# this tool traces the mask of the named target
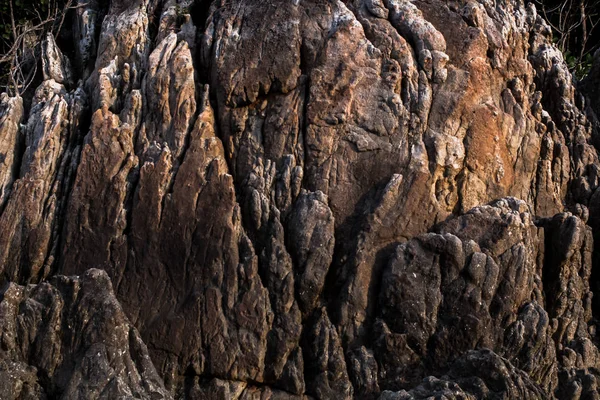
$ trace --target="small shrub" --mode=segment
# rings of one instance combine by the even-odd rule
[[[549,24],[552,29],[554,44],[563,52],[566,63],[576,79],[580,80],[590,72],[594,51],[600,47],[600,0],[533,0],[540,14]]]

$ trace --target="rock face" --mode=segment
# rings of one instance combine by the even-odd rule
[[[103,270],[90,269],[81,278],[53,277],[50,281],[35,285],[21,286],[11,283],[5,288],[0,306],[0,336],[1,340],[0,363],[0,395],[4,399],[68,398],[72,399],[127,398],[171,398],[150,359],[147,348],[137,331],[128,320],[114,294],[109,277]]]
[[[256,0],[139,0],[131,1],[81,1],[71,15],[73,44],[66,52],[50,34],[41,45],[43,79],[30,102],[3,94],[0,100],[0,285],[0,398],[373,399],[600,399],[600,354],[596,328],[600,304],[592,295],[600,290],[600,275],[594,268],[600,257],[600,204],[598,149],[600,145],[600,58],[584,82],[574,83],[561,54],[552,44],[550,28],[532,5],[521,1],[351,0],[260,1]]]

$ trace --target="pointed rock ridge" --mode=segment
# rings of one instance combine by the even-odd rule
[[[137,0],[130,2],[111,2],[107,14],[104,18],[100,29],[94,70],[87,82],[89,90],[92,95],[92,112],[106,105],[118,113],[127,101],[127,95],[134,89],[140,89],[142,76],[147,67],[147,59],[150,51],[147,13],[149,0]],[[87,40],[92,36],[90,31]],[[95,3],[90,3],[92,7]]]
[[[179,166],[167,143],[154,143],[146,153],[148,158],[140,168],[138,185],[132,195],[128,229],[135,233],[130,237],[119,233],[121,238],[111,242],[132,249],[129,253],[107,253],[106,264],[120,267],[111,271],[125,310],[142,332],[143,338],[150,345],[152,358],[165,378],[166,385],[173,389],[182,384],[181,379],[191,367],[195,375],[221,376],[233,380],[262,382],[265,367],[266,337],[272,318],[267,292],[258,275],[257,257],[241,227],[241,220],[231,177],[227,172],[221,141],[215,135],[215,117],[208,100],[207,86],[200,103],[200,112],[189,135],[188,143]],[[89,255],[89,260],[78,260],[75,264],[82,268],[89,263],[97,262],[97,256]],[[114,255],[122,255],[123,264],[114,264]],[[93,195],[82,200],[87,202],[97,197]],[[65,270],[69,271],[69,262],[65,261]],[[84,248],[87,243],[73,244]],[[65,252],[66,261],[72,252]],[[89,237],[97,244],[99,238]]]
[[[93,113],[90,130],[82,149],[76,177],[70,196],[64,223],[64,238],[60,270],[66,274],[81,274],[90,266],[105,269],[117,284],[120,272],[125,265],[127,256],[126,237],[123,233],[126,226],[125,202],[130,184],[129,179],[134,167],[138,165],[138,159],[133,153],[133,130],[139,115],[140,99],[138,91],[131,96],[132,101],[124,111],[133,121],[123,123],[119,117],[108,110],[106,106]],[[65,249],[86,248],[86,252],[66,251]]]
[[[47,282],[36,285],[20,286],[12,283],[5,287],[0,304],[0,334],[2,345],[0,353],[0,391],[5,399],[34,398],[106,399],[119,397],[172,399],[171,394],[167,392],[148,355],[148,351],[139,334],[126,317],[113,292],[110,280],[104,271],[91,269],[79,278],[56,276]]]
[[[296,283],[296,291],[300,307],[304,314],[308,314],[313,310],[325,284],[325,279],[332,261],[334,249],[334,219],[333,214],[328,206],[328,200],[322,192],[318,191],[313,193],[303,192],[298,199],[294,209],[288,218],[289,234],[289,240],[292,258],[298,263],[295,267]]]
[[[348,376],[342,345],[335,327],[330,321],[325,309],[316,310],[313,323],[308,332],[305,351],[309,354],[306,360],[307,372],[307,392],[317,398],[329,398],[334,397],[342,399],[353,399],[353,389]]]
[[[20,96],[12,97],[3,92],[0,98],[0,217],[6,200],[8,199],[13,182],[17,176],[19,151],[19,147],[21,140],[21,125],[24,115],[23,100]]]
[[[42,44],[42,64],[44,80],[53,80],[68,87],[72,86],[73,82],[71,67],[69,59],[64,56],[58,47],[54,38],[53,34],[49,32]]]
[[[76,133],[76,127],[86,100],[83,92],[67,93],[64,86],[53,80],[46,80],[36,91],[28,119],[22,133],[25,150],[10,195],[4,206],[4,211],[0,216],[0,263],[4,281],[8,280],[21,283],[34,282],[49,275],[51,249],[55,240],[56,218],[64,205],[61,198],[61,191],[71,156],[69,128],[73,128]]]
[[[185,149],[185,142],[196,112],[194,69],[192,62],[192,56],[187,42],[179,41],[176,33],[172,33],[160,42],[149,58],[148,73],[144,80],[143,90],[146,95],[145,112],[146,117],[137,145],[146,148],[153,143],[166,144],[173,152],[173,157],[178,160]]]

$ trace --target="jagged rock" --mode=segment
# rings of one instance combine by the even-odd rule
[[[183,41],[178,42],[176,34],[172,33],[159,44],[149,57],[148,73],[145,78],[144,89],[148,100],[144,105],[147,109],[142,134],[138,139],[142,147],[147,147],[153,143],[163,143],[173,150],[173,157],[178,160],[184,150],[184,142],[196,110],[194,73],[191,54],[187,42]]]
[[[557,392],[558,398],[574,398],[578,392],[582,398],[599,396],[595,383],[598,378],[597,370],[600,356],[596,347],[590,343],[596,338],[594,333],[595,326],[592,322],[592,300],[593,294],[590,290],[589,285],[591,274],[593,241],[591,228],[587,226],[578,218],[569,214],[560,214],[549,220],[543,222],[546,233],[546,258],[544,270],[544,283],[547,295],[546,307],[554,328],[553,337],[558,349],[557,356],[560,361],[558,373],[559,381]]]
[[[70,62],[68,58],[64,56],[58,47],[52,33],[48,33],[45,39],[42,43],[42,64],[44,80],[53,80],[68,87],[72,85],[72,75]]]
[[[15,159],[18,155],[18,150],[21,139],[20,126],[24,113],[22,97],[9,97],[6,93],[2,93],[0,101],[0,185],[0,212],[1,212],[15,178]]]
[[[481,346],[500,350],[504,333],[510,323],[517,319],[516,311],[532,300],[542,301],[539,255],[540,242],[537,229],[534,225],[525,203],[514,199],[506,199],[492,205],[476,208],[464,215],[447,221],[437,228],[440,233],[423,235],[399,246],[383,274],[379,305],[379,319],[376,329],[376,356],[380,361],[380,376],[385,377],[385,387],[409,387],[419,382],[428,371],[443,371],[446,365],[467,351]],[[435,360],[432,369],[429,360]]]
[[[107,270],[113,279],[118,276],[114,271],[123,267],[127,258],[126,237],[123,233],[126,227],[125,203],[127,195],[128,179],[133,169],[138,163],[138,159],[132,154],[134,129],[136,122],[122,122],[119,117],[104,107],[95,112],[92,118],[90,130],[85,140],[77,170],[76,178],[70,195],[69,204],[64,225],[64,248],[87,248],[85,252],[68,252],[61,257],[62,265],[61,269],[64,274],[80,273],[91,266]],[[131,120],[138,120],[140,111],[139,92],[137,97],[131,96],[131,109],[124,110],[124,114],[131,114]],[[116,287],[119,280],[114,280]]]
[[[341,342],[335,328],[329,319],[325,309],[315,311],[313,324],[309,328],[304,350],[309,354],[306,360],[307,376],[307,392],[319,399],[330,398],[351,399],[353,394],[353,388],[349,380]]]
[[[298,263],[295,267],[296,283],[297,281],[296,291],[300,307],[304,313],[309,314],[313,309],[323,289],[327,273],[332,261],[334,248],[334,217],[328,206],[327,197],[321,192],[309,193],[305,192],[300,195],[293,210],[288,219],[289,233],[288,239],[292,257]]]
[[[68,94],[63,86],[53,80],[47,80],[38,88],[34,97],[27,124],[23,129],[25,152],[21,155],[12,157],[12,168],[18,168],[18,174],[12,186],[10,196],[6,201],[0,220],[0,269],[3,273],[2,283],[8,280],[20,283],[39,281],[50,274],[58,237],[58,225],[63,221],[57,220],[65,206],[65,185],[69,184],[70,162],[76,157],[78,150],[75,142],[80,133],[79,128],[80,120],[86,108],[86,96],[81,89]]]
[[[549,395],[532,382],[526,374],[512,366],[509,361],[488,350],[481,351],[471,351],[453,365],[450,373],[442,378],[429,377],[424,379],[422,384],[408,392],[404,390],[396,393],[386,391],[382,393],[380,400],[410,400],[429,399],[433,398],[479,400],[504,399],[535,399],[548,398]]]
[[[214,379],[206,384],[202,385],[195,381],[193,388],[187,394],[189,399],[224,400],[249,400],[253,399],[270,400],[308,400],[310,397],[295,395],[279,390],[274,390],[268,387],[258,387],[249,385],[244,382],[225,381]]]
[[[170,399],[171,395],[167,392],[148,355],[148,351],[139,334],[126,317],[113,292],[109,277],[104,271],[91,269],[80,278],[54,277],[50,281],[36,285],[20,286],[12,283],[5,287],[0,304],[0,374],[3,378],[0,384],[0,392],[3,398],[58,398],[81,399],[107,399],[120,397]]]
[[[552,43],[551,29],[532,5],[522,1],[356,0],[261,1],[257,0],[145,0],[104,2],[79,0],[69,17],[74,27],[55,40],[51,34],[41,45],[42,79],[32,102],[3,94],[0,100],[0,283],[7,287],[1,307],[18,297],[3,323],[21,318],[18,342],[0,362],[0,398],[126,396],[224,399],[383,398],[596,398],[600,368],[593,292],[600,290],[600,277],[593,267],[599,259],[592,240],[600,233],[598,134],[598,63],[576,88],[564,58]],[[106,341],[111,355],[99,365],[84,353]],[[69,291],[88,282],[93,293]]]

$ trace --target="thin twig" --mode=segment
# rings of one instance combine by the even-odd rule
[[[13,0],[9,0],[11,26],[12,30],[12,41],[3,41],[9,49],[6,53],[0,55],[0,65],[4,64],[10,68],[5,76],[0,78],[8,81],[5,85],[8,92],[16,94],[23,93],[34,83],[41,54],[38,46],[43,42],[45,33],[51,33],[56,39],[64,25],[68,11],[87,6],[87,2],[75,5],[73,0],[67,0],[63,8],[57,0],[50,0],[46,10],[46,18],[41,15],[39,7],[33,7],[28,12],[37,15],[37,20],[23,24],[16,23]]]

